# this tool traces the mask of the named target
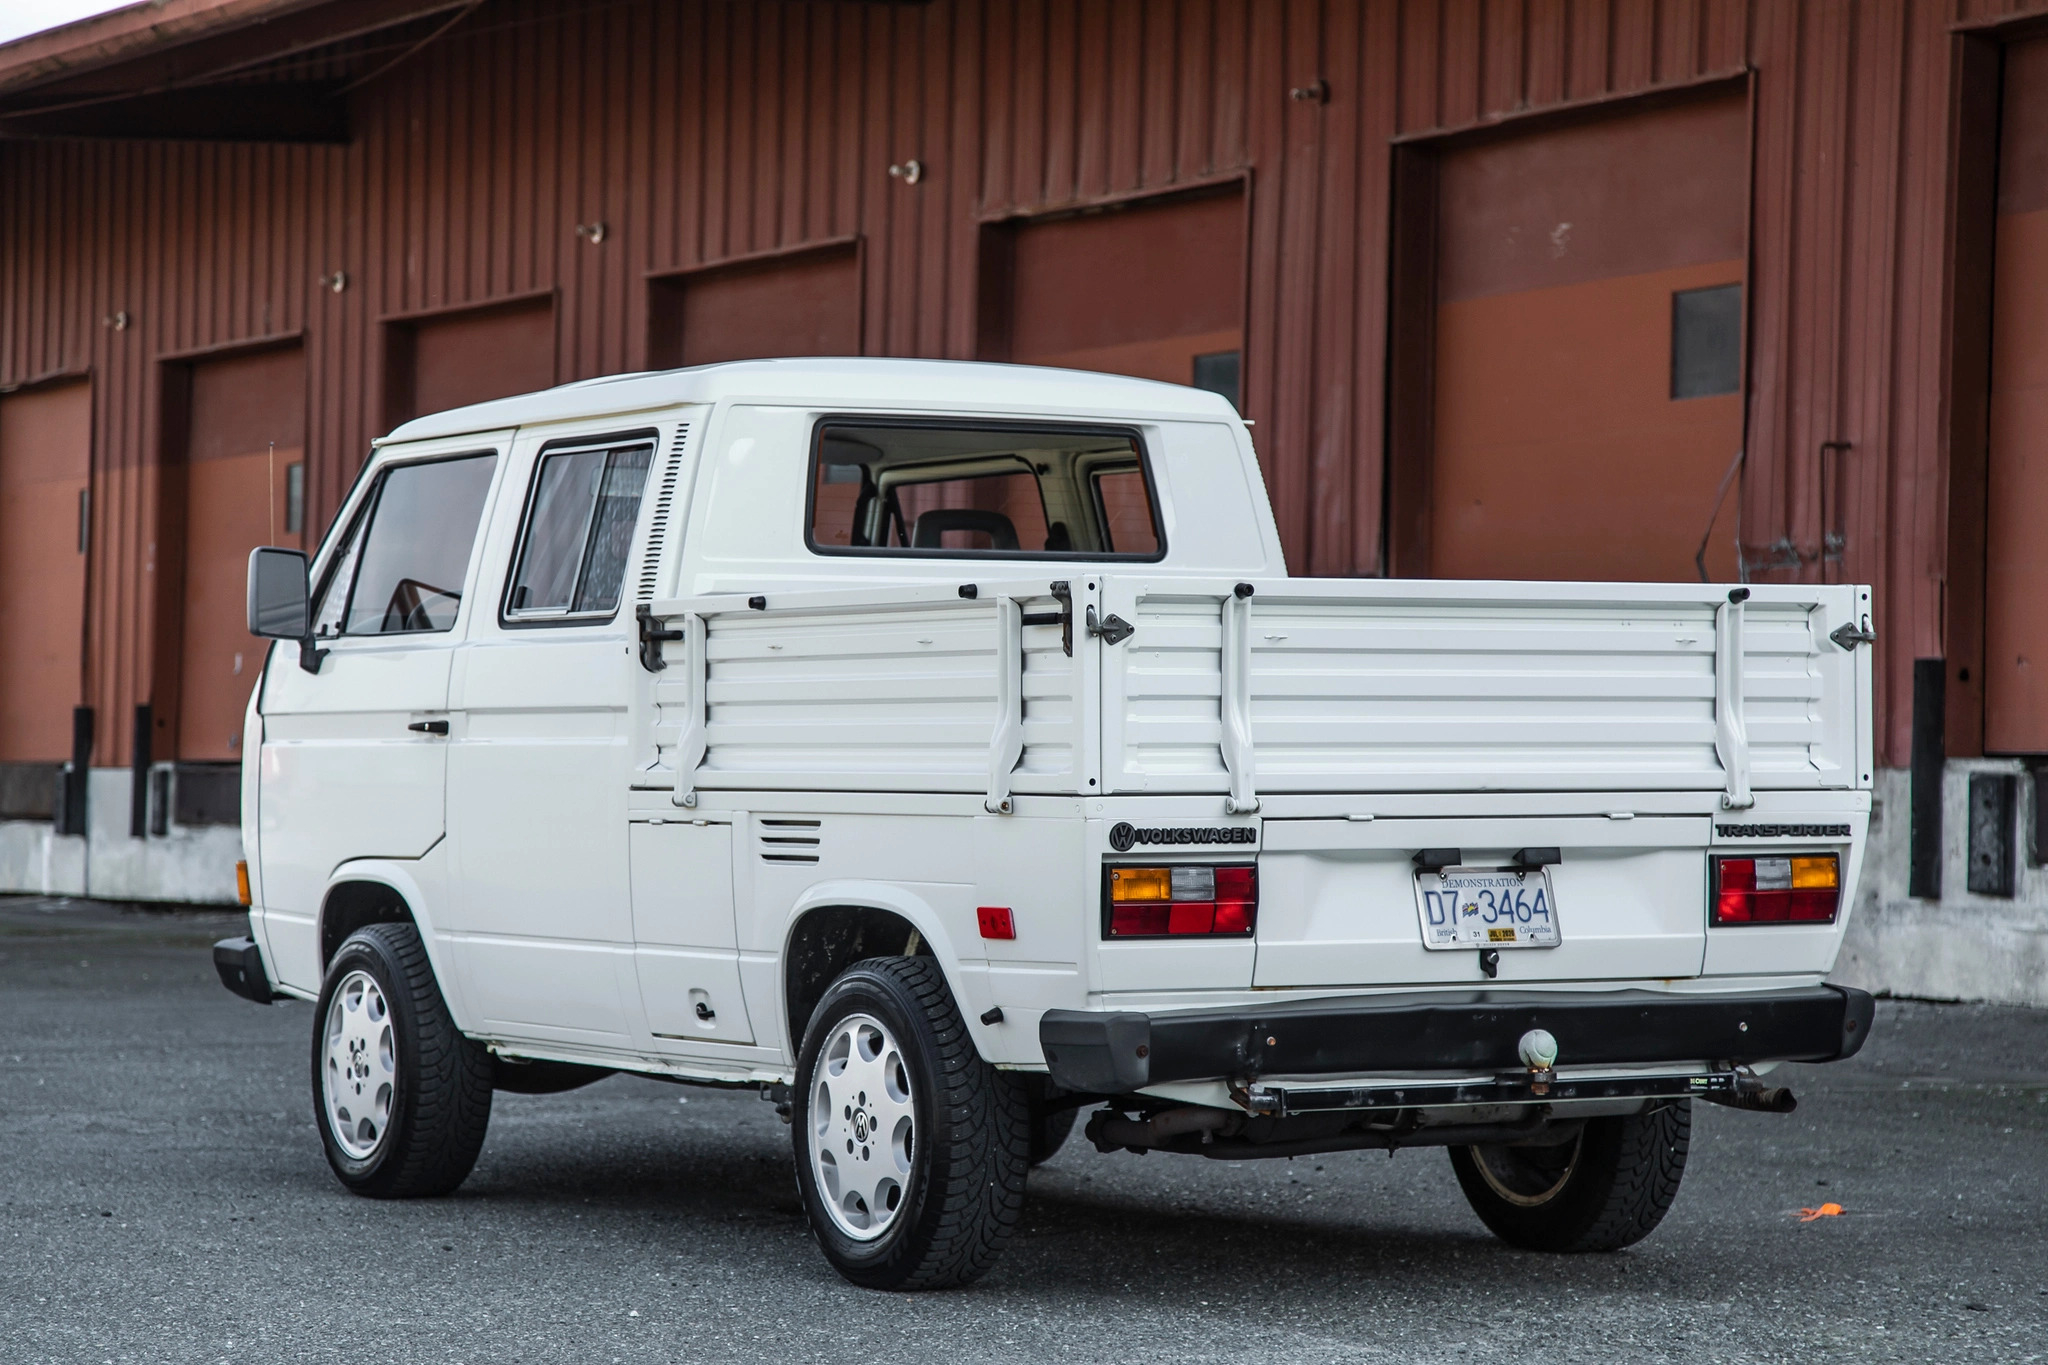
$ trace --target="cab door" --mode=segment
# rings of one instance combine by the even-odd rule
[[[258,810],[266,925],[281,980],[299,989],[317,990],[322,969],[316,930],[325,888],[339,865],[364,858],[421,859],[443,838],[449,680],[453,650],[467,624],[478,537],[510,432],[411,446],[366,479],[338,522],[341,529],[315,567],[314,632],[322,651],[316,672],[301,666],[297,645],[275,645],[262,686],[263,735]]]
[[[449,756],[449,836],[454,884],[451,927],[468,1005],[484,1031],[500,1037],[609,1048],[634,1046],[641,1032],[626,837],[637,631],[624,588],[638,540],[650,471],[666,446],[663,430],[643,428],[611,433],[523,432],[509,468],[507,500],[519,499],[519,513],[498,518],[484,553],[478,610],[456,669],[449,702],[457,725]]]

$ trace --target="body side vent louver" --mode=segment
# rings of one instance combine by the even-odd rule
[[[683,454],[689,430],[689,423],[680,423],[676,430],[657,491],[637,589],[637,602],[652,602],[656,584],[659,564],[671,518],[674,512],[673,501],[683,462]]]
[[[760,818],[758,839],[760,855],[764,862],[814,864],[818,862],[821,839],[821,821],[816,819],[786,818]]]

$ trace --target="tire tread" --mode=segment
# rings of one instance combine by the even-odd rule
[[[840,981],[862,974],[885,977],[918,1012],[927,1026],[937,1087],[929,1105],[935,1131],[922,1137],[928,1157],[928,1177],[919,1227],[909,1227],[908,1260],[866,1270],[839,1265],[848,1278],[877,1289],[920,1290],[954,1287],[971,1282],[991,1268],[1021,1218],[1031,1149],[1030,1110],[1023,1086],[981,1059],[938,964],[930,958],[887,957],[864,960],[847,969]],[[797,1136],[799,1164],[809,1161],[800,1132]],[[812,1027],[827,1016],[822,1003]]]
[[[408,1088],[410,1111],[389,1138],[398,1145],[374,1169],[358,1180],[337,1169],[352,1190],[372,1198],[411,1198],[444,1195],[458,1188],[475,1166],[488,1125],[492,1094],[492,1062],[487,1050],[461,1033],[449,1013],[418,930],[410,923],[377,923],[356,931],[349,942],[360,940],[397,973],[405,1007],[401,1022],[411,1026],[414,1076]],[[318,1039],[325,1017],[316,1018],[316,1110],[322,1105],[318,1076]]]

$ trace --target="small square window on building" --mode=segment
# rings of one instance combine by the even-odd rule
[[[1226,351],[1194,356],[1193,362],[1192,386],[1222,395],[1236,408],[1240,408],[1240,351]]]
[[[1742,285],[1728,285],[1675,292],[1672,297],[1671,399],[1678,400],[1738,393],[1740,386],[1742,326]]]

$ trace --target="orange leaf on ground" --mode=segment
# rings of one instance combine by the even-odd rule
[[[1825,1217],[1834,1217],[1843,1215],[1844,1211],[1840,1204],[1832,1202],[1827,1202],[1816,1208],[1801,1208],[1800,1213],[1800,1222],[1810,1222]]]

